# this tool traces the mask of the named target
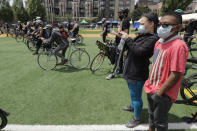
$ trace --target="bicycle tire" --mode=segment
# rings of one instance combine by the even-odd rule
[[[105,54],[103,52],[99,52],[94,58],[92,62],[91,61],[90,69],[93,73],[94,72],[98,70],[101,66],[105,58]],[[96,67],[95,65],[96,63]]]
[[[35,51],[36,47],[36,41],[27,40],[27,43],[26,44],[29,50],[31,51]]]
[[[3,129],[7,124],[7,117],[2,113],[0,113],[0,117],[1,121],[0,125],[0,129]]]
[[[45,51],[41,53],[40,53],[37,58],[38,65],[39,65],[41,69],[47,70],[51,70],[55,69],[56,65],[58,61],[57,56],[55,55],[50,51]]]
[[[16,41],[18,42],[22,42],[23,40],[23,36],[19,33],[16,37]]]
[[[86,49],[84,49],[79,48],[75,50],[71,53],[70,58],[70,63],[74,68],[79,69],[83,69],[87,67],[89,65],[90,61],[90,57],[87,51],[84,50]]]
[[[186,83],[190,83],[191,81],[191,79],[186,79],[182,78],[184,79],[181,81],[183,81],[181,85],[180,92],[182,99],[187,100],[195,96],[196,94],[197,96],[197,92],[194,91],[197,91],[197,88],[193,85],[186,84]],[[195,100],[190,103],[191,104],[197,106],[197,100]]]

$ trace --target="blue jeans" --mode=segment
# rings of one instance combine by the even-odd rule
[[[129,90],[130,90],[131,101],[131,105],[134,109],[134,118],[139,119],[140,117],[140,116],[142,109],[143,105],[142,96],[142,89],[145,82],[146,81],[138,81],[134,82],[131,82],[133,83],[127,82]]]

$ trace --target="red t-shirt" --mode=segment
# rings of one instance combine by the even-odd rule
[[[181,75],[179,79],[175,85],[165,92],[165,94],[169,96],[171,98],[172,102],[175,102],[177,98],[181,82],[182,78],[183,77],[186,64],[188,55],[188,49],[186,45],[182,40],[177,38],[178,39],[173,40],[168,43],[163,44],[158,41],[157,42],[155,45],[154,51],[154,55],[152,69],[150,73],[149,79],[145,82],[145,88],[144,88],[146,93],[151,94],[155,93],[162,85],[167,79],[172,71],[180,72],[182,74]]]

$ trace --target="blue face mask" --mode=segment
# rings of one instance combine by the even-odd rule
[[[169,36],[173,34],[171,31],[172,27],[171,25],[169,26],[165,28],[164,29],[161,25],[158,29],[157,27],[157,33],[159,37],[165,39],[169,37]]]
[[[148,33],[147,32],[146,28],[145,30],[145,25],[140,25],[138,29],[140,34]]]

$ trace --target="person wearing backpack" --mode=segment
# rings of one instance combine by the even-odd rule
[[[64,65],[67,61],[67,59],[65,59],[65,54],[67,49],[69,45],[68,38],[68,34],[64,29],[62,25],[59,25],[59,30],[56,30],[52,31],[52,33],[49,39],[42,38],[42,40],[45,40],[45,43],[50,44],[53,42],[55,42],[59,45],[54,49],[54,54],[57,56],[61,58],[61,62],[56,64],[59,65]],[[62,51],[62,54],[58,52]]]

